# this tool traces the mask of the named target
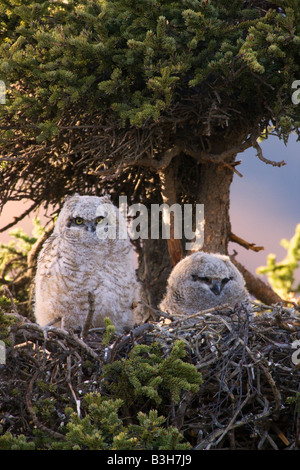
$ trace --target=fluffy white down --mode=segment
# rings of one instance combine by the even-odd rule
[[[43,326],[57,318],[61,319],[60,323],[63,328],[68,329],[83,326],[89,311],[89,304],[88,299],[89,291],[95,298],[95,309],[92,325],[94,327],[104,326],[104,318],[109,317],[120,333],[124,327],[131,327],[140,322],[140,312],[137,303],[140,299],[141,293],[140,285],[137,280],[134,265],[133,252],[129,239],[112,239],[99,237],[99,228],[93,232],[82,227],[70,226],[70,220],[79,217],[87,221],[94,220],[96,215],[101,214],[102,207],[116,213],[116,221],[122,220],[117,209],[107,197],[85,196],[76,195],[67,199],[60,213],[53,233],[45,243],[39,256],[35,284],[35,316],[38,323]],[[110,228],[108,223],[106,230]]]

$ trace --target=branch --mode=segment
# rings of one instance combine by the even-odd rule
[[[241,246],[242,246],[248,250],[250,249],[251,250],[257,252],[258,252],[265,249],[264,248],[263,246],[256,246],[255,243],[250,243],[237,236],[231,232],[229,237],[231,242],[237,243]]]
[[[28,275],[29,277],[33,278],[34,272],[35,267],[37,262],[38,256],[41,250],[43,245],[53,230],[55,224],[53,220],[50,223],[49,227],[47,227],[41,236],[34,244],[28,254],[27,258],[28,270],[29,270]]]
[[[232,255],[231,260],[243,276],[246,282],[246,286],[250,294],[251,294],[259,300],[267,305],[271,305],[277,303],[287,303],[277,295],[270,286],[265,283],[260,279],[251,273],[242,265],[234,259]]]
[[[4,285],[2,287],[4,292],[9,299],[10,299],[12,307],[14,311],[14,313],[18,315],[18,310],[15,304],[13,296],[10,291],[8,287]]]
[[[257,155],[260,160],[267,164],[269,164],[273,166],[281,167],[286,165],[285,161],[283,160],[279,162],[272,161],[265,158],[262,153],[262,150],[256,140],[254,143],[253,141],[253,146],[257,151]]]
[[[236,156],[237,154],[242,152],[253,145],[253,137],[251,136],[242,143],[225,150],[219,154],[215,154],[204,151],[199,151],[199,149],[195,149],[192,147],[185,146],[183,150],[186,154],[196,159],[199,163],[204,162],[224,163],[224,161],[233,156]],[[230,165],[235,165],[235,162],[225,162]]]
[[[237,170],[235,168],[236,165],[240,164],[240,160],[239,162],[236,162],[229,164],[225,162],[222,162],[222,163],[224,166],[232,171],[240,177],[243,177],[243,175]]]
[[[181,146],[177,145],[174,146],[163,153],[159,160],[157,160],[149,158],[144,158],[140,159],[133,163],[134,165],[148,167],[156,169],[158,171],[166,169],[169,165],[174,157],[178,155],[182,150]]]
[[[0,232],[3,232],[10,228],[20,221],[24,219],[23,218],[30,214],[39,204],[40,203],[36,202],[34,204],[27,209],[24,213],[17,217],[14,217],[14,218],[13,222],[12,222],[1,228],[0,227]]]

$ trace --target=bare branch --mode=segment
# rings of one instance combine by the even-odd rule
[[[287,303],[282,299],[274,292],[272,288],[260,279],[251,273],[242,265],[233,258],[235,257],[231,257],[232,261],[242,274],[245,279],[247,288],[248,290],[253,296],[266,304],[271,305],[280,302]]]
[[[24,213],[17,217],[14,217],[13,221],[5,226],[1,228],[0,227],[0,232],[3,232],[10,228],[22,220],[28,215],[36,208],[37,208],[39,204],[38,202],[34,202]]]
[[[257,252],[258,252],[265,249],[264,248],[263,246],[256,246],[255,243],[250,243],[237,236],[231,232],[230,235],[230,241],[233,242],[237,243],[242,246],[248,250],[250,249],[251,250]]]
[[[253,146],[257,151],[257,155],[260,160],[267,164],[278,167],[281,167],[287,164],[283,161],[277,162],[266,159],[263,155],[262,150],[258,143],[257,142],[253,142]]]

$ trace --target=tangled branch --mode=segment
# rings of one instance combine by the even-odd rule
[[[279,449],[283,448],[296,449],[299,445],[299,417],[294,406],[287,404],[287,400],[299,393],[299,367],[292,362],[293,341],[300,338],[300,314],[295,308],[287,308],[280,304],[273,306],[253,304],[251,308],[242,307],[234,310],[227,308],[212,309],[187,317],[182,316],[169,318],[165,314],[159,322],[146,323],[127,334],[113,336],[108,346],[104,346],[102,341],[104,330],[98,327],[84,332],[86,336],[52,327],[45,329],[15,313],[17,321],[11,329],[11,344],[7,352],[7,364],[1,374],[0,383],[1,404],[0,418],[3,429],[18,433],[22,429],[29,439],[33,438],[32,424],[53,438],[62,438],[61,421],[67,396],[79,415],[81,401],[86,393],[101,391],[101,372],[104,365],[121,359],[126,360],[134,346],[157,342],[163,347],[165,356],[169,355],[176,340],[184,341],[186,349],[186,360],[202,373],[203,381],[198,393],[184,392],[179,404],[170,403],[168,407],[168,421],[177,427],[195,449]],[[44,420],[38,408],[32,406],[48,398],[55,401],[56,419],[50,423]],[[20,393],[16,395],[11,390],[17,387]],[[149,400],[144,407],[151,407]]]

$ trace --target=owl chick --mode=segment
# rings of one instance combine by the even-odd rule
[[[139,320],[134,306],[139,300],[141,287],[136,278],[133,250],[128,237],[125,220],[117,209],[112,203],[109,196],[100,197],[75,194],[66,200],[57,220],[53,233],[48,239],[43,246],[38,259],[35,283],[35,316],[38,323],[43,326],[58,317],[62,320],[57,325],[66,329],[83,327],[90,308],[88,299],[91,292],[94,299],[94,313],[91,327],[104,327],[104,317],[109,317],[119,333],[126,327],[133,327]]]
[[[198,252],[190,255],[181,260],[173,269],[168,280],[166,296],[160,304],[160,309],[171,314],[179,314],[188,315],[196,313],[200,311],[227,304],[232,307],[248,299],[248,293],[245,287],[245,281],[241,274],[230,260],[228,256],[217,254]]]

